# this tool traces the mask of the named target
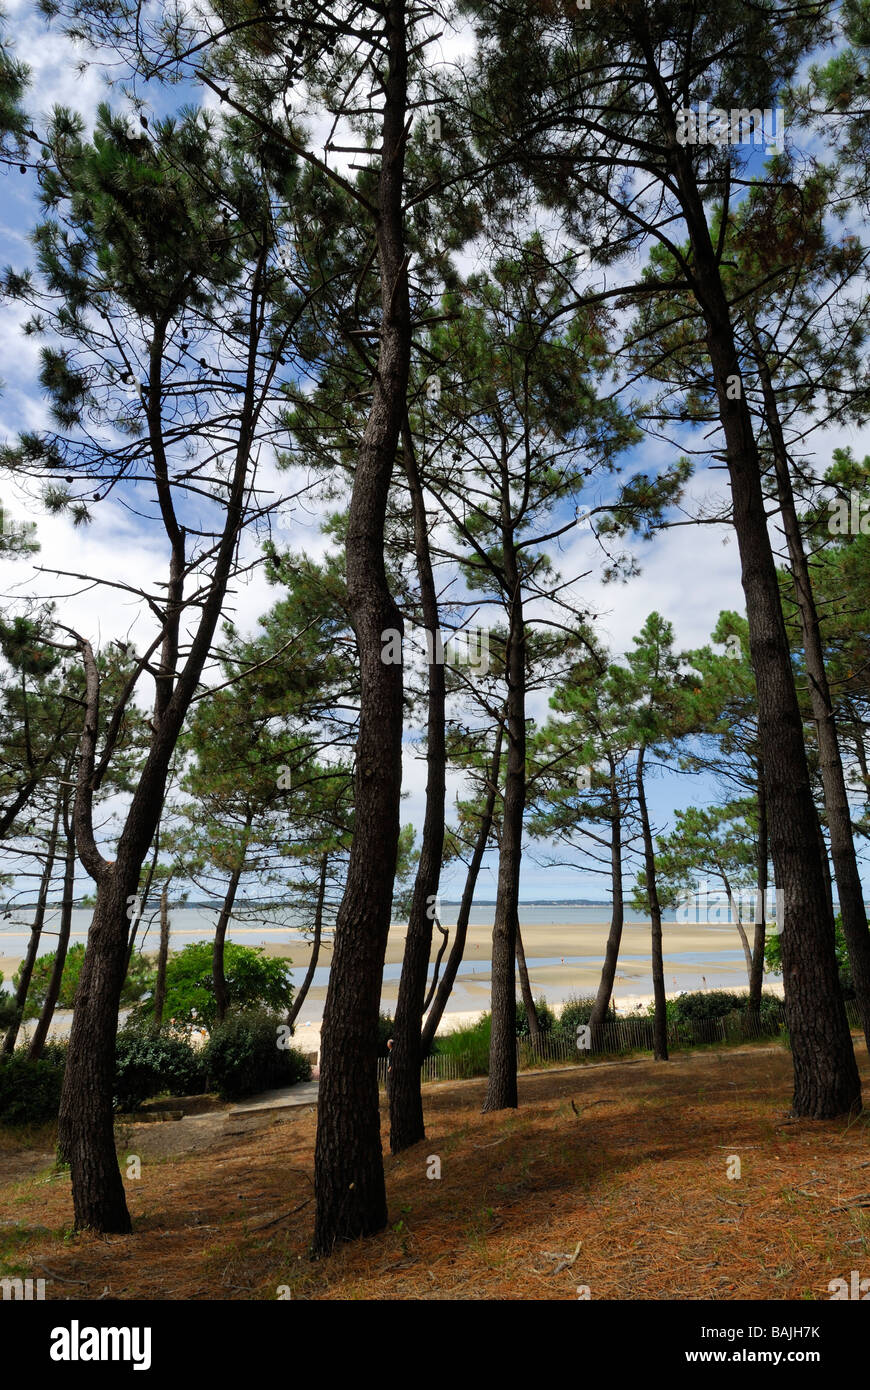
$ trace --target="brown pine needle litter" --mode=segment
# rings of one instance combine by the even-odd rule
[[[45,1272],[47,1298],[162,1299],[296,1299],[576,1299],[662,1299],[828,1299],[830,1281],[857,1269],[870,1276],[870,1197],[864,1170],[870,1162],[870,1112],[851,1120],[789,1122],[791,1059],[782,1046],[695,1052],[683,1066],[648,1061],[520,1074],[518,1111],[481,1115],[485,1080],[425,1086],[426,1140],[397,1157],[389,1156],[387,1103],[381,1099],[390,1227],[374,1237],[339,1248],[330,1260],[310,1261],[315,1111],[281,1112],[271,1125],[228,1136],[221,1111],[211,1121],[209,1148],[199,1127],[195,1148],[184,1150],[188,1122],[124,1126],[118,1157],[141,1155],[142,1177],[125,1181],[135,1228],[131,1236],[68,1235],[71,1207],[68,1175],[54,1173],[42,1154],[5,1144],[0,1159],[0,1273]],[[863,1042],[856,1041],[865,1092],[870,1098],[870,1068]]]

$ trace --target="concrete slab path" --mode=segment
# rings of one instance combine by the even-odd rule
[[[291,1086],[270,1090],[248,1098],[230,1109],[227,1114],[231,1116],[286,1109],[302,1106],[316,1105],[319,1086],[317,1079],[298,1083]]]

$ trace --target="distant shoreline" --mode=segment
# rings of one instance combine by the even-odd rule
[[[518,905],[521,912],[524,908],[555,907],[610,909],[613,905],[609,900],[582,899],[547,899],[525,900]],[[169,900],[169,910],[178,912],[188,910],[219,912],[221,904],[218,899],[206,900]],[[291,901],[279,902],[269,899],[239,898],[236,906],[240,908],[268,908],[274,911],[286,911],[298,908],[298,904]],[[76,899],[73,903],[73,911],[88,911],[93,909],[94,903]],[[10,909],[10,914],[35,911],[36,903],[25,903]],[[493,908],[497,905],[495,900],[474,900],[474,909]],[[461,900],[441,898],[442,907],[461,907]],[[58,910],[56,906],[50,910]]]

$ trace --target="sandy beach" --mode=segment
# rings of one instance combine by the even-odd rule
[[[594,993],[598,985],[607,933],[606,923],[578,924],[528,924],[521,928],[532,988],[556,1006],[572,995]],[[663,924],[663,953],[668,993],[703,988],[746,988],[747,974],[739,936],[734,927],[717,923]],[[650,932],[648,924],[633,924],[624,926],[613,996],[623,1010],[651,997]],[[469,928],[461,975],[450,998],[453,1011],[473,1014],[489,1006],[491,927],[474,925]],[[261,933],[253,933],[268,953],[293,960],[294,965],[306,966],[310,946],[271,943]],[[402,965],[406,926],[393,925],[389,936],[385,965]],[[387,1007],[396,1001],[398,981],[384,980],[381,1003]],[[313,988],[301,1014],[308,1017],[308,1004],[325,998],[325,987]],[[329,965],[332,950],[322,947],[319,964]]]
[[[578,924],[526,924],[521,927],[526,958],[555,957],[594,957],[597,963],[590,971],[597,981],[607,935],[607,924],[590,922]],[[716,922],[688,924],[665,922],[663,926],[663,944],[666,963],[669,954],[695,953],[710,957],[711,969],[717,954],[742,950],[738,933],[733,926]],[[491,925],[469,925],[464,959],[466,964],[476,959],[488,963],[491,941]],[[621,954],[650,956],[650,924],[625,924],[622,936]],[[248,933],[235,929],[233,939],[247,934],[265,944],[268,954],[297,957],[305,947],[275,943],[270,945],[267,931],[257,927]],[[394,923],[390,929],[385,960],[386,964],[402,964],[407,926]],[[319,963],[328,964],[331,954],[331,943],[322,943]]]
[[[522,925],[523,940],[534,996],[544,995],[556,1012],[567,997],[593,994],[597,990],[607,932],[606,923]],[[665,979],[668,995],[696,989],[747,989],[747,976],[739,935],[733,926],[720,923],[667,923],[663,924]],[[446,1032],[473,1021],[490,1006],[490,925],[470,925],[461,975],[457,980],[439,1032]],[[652,998],[649,924],[629,924],[624,927],[613,1000],[619,1013],[645,1007]],[[310,943],[275,940],[287,932],[260,927],[253,929],[235,928],[232,939],[262,947],[268,955],[286,959],[303,972],[310,958]],[[301,1045],[312,1051],[318,1046],[326,984],[313,985],[301,1009],[296,1031]],[[395,923],[390,929],[385,966],[400,968],[407,926]],[[396,1002],[399,980],[386,978],[382,987],[381,1010],[392,1013]],[[1,956],[0,967],[7,981],[18,967],[21,956]],[[52,1032],[62,1036],[68,1033],[70,1014],[59,1011]],[[329,967],[332,954],[331,943],[322,944],[318,967]],[[773,977],[764,987],[782,993],[781,982]]]

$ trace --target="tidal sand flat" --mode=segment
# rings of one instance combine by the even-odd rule
[[[531,985],[536,996],[543,994],[555,1009],[571,995],[593,995],[598,985],[608,929],[607,921],[557,923],[529,921],[521,926]],[[734,925],[719,923],[663,923],[663,946],[666,990],[670,994],[699,989],[746,989],[747,975],[739,936]],[[490,1008],[491,922],[470,924],[463,962],[439,1031],[448,1031]],[[631,922],[624,926],[613,999],[619,1013],[643,1006],[652,998],[649,923]],[[310,959],[311,943],[285,927],[233,926],[231,938],[245,944],[262,946],[266,953],[292,962],[296,984],[301,982]],[[332,956],[331,941],[322,942],[314,983],[300,1011],[299,1029],[313,1039],[319,1034]],[[396,1003],[407,924],[392,924],[388,940],[380,1007],[385,1012],[393,1012]],[[8,982],[20,963],[21,952],[0,957],[0,968]],[[52,1033],[63,1036],[69,1032],[69,1018],[59,1010]],[[184,945],[189,931],[183,928],[175,945]],[[450,927],[446,958],[453,940],[454,927]],[[437,949],[439,938],[433,945],[432,961]],[[208,936],[201,927],[196,936]]]

